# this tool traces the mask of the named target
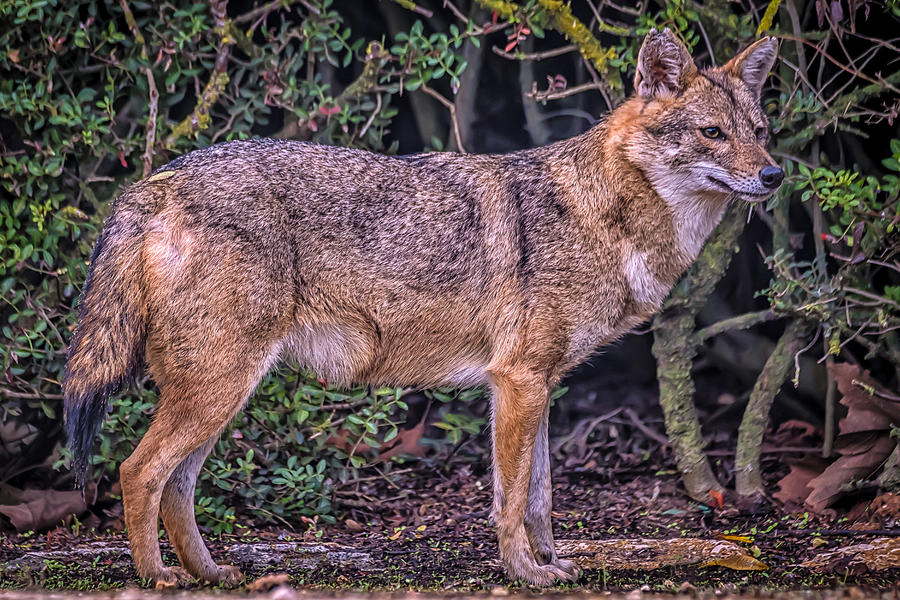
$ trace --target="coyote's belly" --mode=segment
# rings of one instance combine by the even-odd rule
[[[307,313],[300,311],[297,323],[287,335],[282,346],[284,355],[289,356],[327,380],[337,384],[384,384],[426,388],[447,385],[470,387],[486,383],[486,369],[490,359],[491,347],[485,329],[472,314],[460,319],[460,311],[450,312],[444,320],[435,319],[433,306],[415,307],[405,306],[386,314],[338,309],[327,315],[314,311]]]

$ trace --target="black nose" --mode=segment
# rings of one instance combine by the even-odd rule
[[[769,189],[775,189],[779,187],[784,178],[784,173],[782,169],[776,166],[767,166],[762,168],[759,173],[759,177],[764,186]]]

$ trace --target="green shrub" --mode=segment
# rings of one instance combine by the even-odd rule
[[[56,438],[61,416],[59,391],[68,340],[75,325],[73,309],[86,273],[87,259],[111,200],[123,186],[176,155],[221,141],[277,132],[272,120],[283,120],[291,135],[320,142],[387,151],[384,134],[396,112],[390,101],[405,88],[410,91],[427,82],[443,80],[455,86],[466,64],[455,51],[471,32],[453,25],[449,33],[427,33],[420,21],[394,41],[389,56],[380,43],[354,36],[329,0],[311,1],[311,8],[270,6],[271,18],[249,13],[224,20],[204,3],[173,3],[18,0],[0,4],[0,109],[3,136],[0,175],[5,200],[0,205],[0,357],[6,376],[2,420],[18,419]],[[378,447],[396,437],[406,407],[399,389],[337,391],[324,386],[309,374],[287,367],[267,377],[231,431],[224,435],[200,476],[199,519],[217,531],[231,531],[236,505],[255,514],[283,519],[309,514],[331,514],[331,486],[375,461]],[[156,400],[155,387],[143,380],[112,401],[93,462],[93,477],[111,477],[146,429]],[[228,54],[227,68],[220,72],[214,62],[224,52]],[[352,83],[338,90],[333,82],[344,78]],[[17,475],[0,469],[0,481]],[[332,443],[340,435],[346,444]]]
[[[330,0],[263,2],[226,16],[224,2],[6,0],[0,4],[0,361],[3,367],[1,422],[15,421],[31,429],[16,460],[0,461],[0,482],[14,481],[43,462],[60,433],[60,382],[90,250],[113,197],[127,185],[177,155],[224,140],[273,135],[394,153],[399,143],[391,131],[402,95],[427,95],[444,110],[450,107],[467,68],[463,45],[480,46],[492,31],[509,52],[521,58],[519,44],[530,36],[557,44],[564,36],[579,52],[567,53],[568,68],[588,83],[581,85],[613,105],[624,96],[642,36],[651,27],[672,27],[695,50],[725,57],[758,34],[789,22],[779,1],[751,3],[756,10],[733,9],[732,5],[674,0],[643,4],[640,11],[608,4],[603,14],[616,13],[617,23],[580,21],[572,14],[586,6],[554,0],[473,0],[473,19],[460,18],[439,1],[441,14],[424,22],[412,18],[391,35],[370,24],[364,34],[355,32]],[[896,174],[866,173],[856,165],[830,164],[818,145],[826,126],[836,125],[849,136],[862,137],[863,118],[876,123],[893,113],[870,107],[896,91],[897,74],[851,72],[823,58],[832,24],[803,32],[811,49],[781,48],[793,63],[815,59],[821,90],[780,64],[775,96],[766,92],[765,104],[789,178],[771,207],[776,210],[772,284],[763,290],[778,313],[815,321],[835,352],[852,339],[892,365],[900,364],[896,223],[898,187]],[[269,375],[214,452],[201,474],[197,514],[215,532],[233,529],[236,509],[287,521],[310,514],[331,515],[335,489],[372,465],[389,471],[377,453],[401,434],[406,406],[402,389],[337,391],[289,364]],[[94,478],[110,479],[146,428],[156,400],[155,387],[143,379],[114,399],[94,456]],[[482,392],[427,391],[427,397],[438,404],[446,442],[458,444],[485,424],[457,406],[481,396]],[[796,197],[825,211],[793,226],[816,229],[824,244],[795,257],[789,246],[787,202]],[[583,97],[557,92],[568,83],[556,74],[547,90],[514,89],[511,102],[488,101],[504,109],[528,96],[583,111]],[[447,135],[422,142],[433,148],[460,147],[452,112]],[[841,11],[834,24],[849,36],[862,3]],[[900,15],[897,1],[864,10],[892,19]],[[43,469],[43,485],[66,485],[65,475]],[[896,141],[883,167],[897,173],[900,148]],[[819,7],[807,1],[800,11],[808,25]],[[896,47],[880,39],[881,50],[894,52]]]

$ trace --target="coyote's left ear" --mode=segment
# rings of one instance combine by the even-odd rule
[[[636,92],[642,97],[648,99],[678,96],[697,74],[697,69],[686,46],[667,28],[660,31],[651,28],[641,47],[638,55],[634,85]]]
[[[723,66],[724,71],[744,81],[747,86],[758,96],[761,94],[762,87],[776,59],[779,45],[776,37],[765,37],[754,43]]]

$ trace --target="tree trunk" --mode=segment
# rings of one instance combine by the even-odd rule
[[[693,335],[697,315],[715,286],[727,269],[736,248],[737,239],[744,228],[746,207],[741,203],[734,203],[729,207],[723,220],[702,250],[698,259],[676,286],[654,321],[654,336],[653,353],[656,358],[660,392],[660,403],[664,413],[666,428],[687,493],[697,501],[710,502],[709,491],[724,491],[715,477],[703,450],[704,444],[693,400],[695,390],[691,374],[692,360],[697,352],[698,345]]]
[[[752,391],[739,429],[736,452],[735,475],[736,492],[744,496],[765,495],[760,469],[760,455],[763,438],[773,400],[783,384],[794,364],[793,357],[802,347],[808,334],[808,326],[798,319],[794,319],[788,325],[765,364]]]

